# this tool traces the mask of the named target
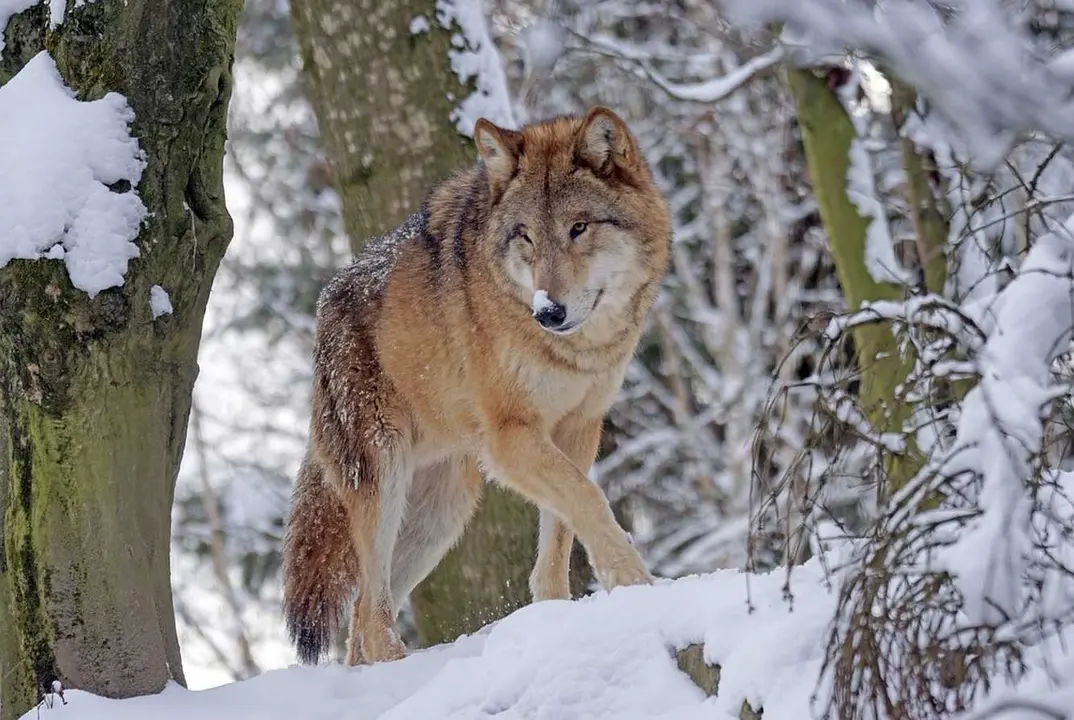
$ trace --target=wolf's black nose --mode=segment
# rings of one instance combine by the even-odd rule
[[[535,314],[535,318],[540,325],[545,328],[552,329],[558,328],[565,322],[567,314],[566,306],[550,301]]]

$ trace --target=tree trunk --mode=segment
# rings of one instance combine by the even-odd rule
[[[132,129],[149,162],[137,190],[149,213],[137,241],[141,256],[130,263],[123,287],[107,289],[93,298],[72,286],[61,262],[16,260],[0,270],[0,503],[2,550],[0,557],[0,716],[13,719],[34,706],[54,682],[114,698],[159,692],[168,680],[184,681],[173,612],[169,560],[172,498],[185,438],[204,309],[214,275],[233,231],[223,197],[222,168],[234,41],[241,0],[102,0],[76,8],[69,1],[65,22],[50,29],[47,2],[12,18],[0,67],[0,84],[5,83],[37,52],[47,47],[66,82],[84,100],[98,99],[111,90],[125,95],[136,116]],[[169,292],[174,313],[152,319],[149,287],[158,284]]]
[[[448,65],[451,33],[437,24],[435,0],[292,0],[292,19],[303,57],[305,84],[328,155],[335,188],[341,197],[344,225],[356,252],[369,237],[391,229],[416,210],[429,190],[453,171],[474,161],[472,141],[458,133],[450,117],[456,101],[469,93]],[[412,35],[411,22],[422,16],[429,30]]]
[[[854,127],[843,106],[825,77],[819,77],[808,69],[789,69],[788,74],[789,85],[795,99],[810,175],[838,277],[848,308],[857,311],[865,301],[902,300],[903,292],[899,286],[875,281],[865,263],[866,233],[869,220],[862,217],[846,193],[850,148],[855,135]],[[861,375],[860,400],[874,433],[901,432],[903,424],[909,417],[909,407],[897,397],[896,389],[912,369],[909,359],[899,352],[894,335],[886,324],[867,324],[852,329]],[[920,466],[921,460],[911,438],[903,454],[888,453],[885,484],[879,489],[881,497],[888,495],[906,482]]]
[[[292,0],[293,21],[303,55],[307,87],[330,160],[335,186],[342,197],[344,224],[356,253],[370,236],[392,229],[417,208],[429,190],[456,169],[475,161],[472,141],[458,133],[450,117],[456,102],[473,89],[460,84],[448,61],[452,34],[436,21],[436,0]],[[536,555],[537,514],[535,508],[513,492],[488,483],[482,503],[460,542],[410,597],[420,638],[425,646],[449,641],[502,617],[528,601],[528,576]],[[413,35],[410,27],[416,17],[424,17],[428,29]],[[573,567],[588,570],[587,563],[576,556]]]
[[[900,143],[907,180],[907,194],[915,230],[918,261],[922,265],[926,291],[942,296],[947,278],[947,260],[946,253],[951,209],[944,196],[943,181],[934,159],[926,152],[917,148],[913,140],[900,132]],[[901,131],[904,123],[913,112],[917,101],[916,90],[892,74],[887,72],[892,88],[892,109],[897,128]]]

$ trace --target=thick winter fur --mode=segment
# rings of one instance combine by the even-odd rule
[[[443,182],[401,227],[371,241],[355,263],[337,275],[322,294],[318,311],[310,448],[298,479],[285,544],[285,610],[289,630],[303,662],[318,661],[356,588],[348,663],[394,659],[406,654],[394,625],[399,605],[459,537],[479,498],[483,471],[541,507],[539,550],[530,583],[534,599],[567,598],[569,550],[577,533],[604,588],[652,580],[598,487],[586,478],[598,446],[603,417],[616,395],[667,266],[671,230],[668,209],[627,126],[609,109],[595,107],[584,118],[563,117],[510,132],[479,120],[474,135],[483,162]],[[560,314],[553,319],[539,314],[541,289]]]

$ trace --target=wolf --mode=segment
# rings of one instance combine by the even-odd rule
[[[395,660],[407,654],[394,623],[401,603],[459,538],[480,497],[485,473],[539,506],[538,553],[529,581],[534,601],[568,597],[569,550],[577,535],[603,588],[652,582],[652,577],[599,487],[586,477],[597,452],[603,419],[619,390],[667,268],[672,233],[669,208],[627,124],[610,109],[597,106],[583,116],[562,116],[510,131],[481,118],[473,130],[480,161],[441,182],[401,226],[370,241],[354,262],[329,281],[318,301],[309,445],[297,478],[284,543],[284,610],[288,631],[302,663],[316,663],[323,656],[355,590],[347,664]]]

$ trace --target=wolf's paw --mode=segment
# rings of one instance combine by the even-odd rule
[[[570,599],[570,594],[568,572],[555,569],[546,570],[539,567],[535,567],[529,578],[529,587],[534,602],[557,599]]]
[[[653,584],[654,579],[648,571],[640,557],[636,553],[618,558],[616,562],[597,567],[596,572],[602,587],[606,590],[610,590],[616,587],[627,585]]]
[[[359,643],[356,638],[352,638],[348,645],[348,651],[346,657],[346,665],[351,666],[355,666],[367,664],[367,662],[363,654]]]
[[[389,662],[405,658],[407,654],[406,647],[395,632],[385,633],[382,637],[375,639],[371,637],[363,641],[361,649],[365,662],[370,663]]]

